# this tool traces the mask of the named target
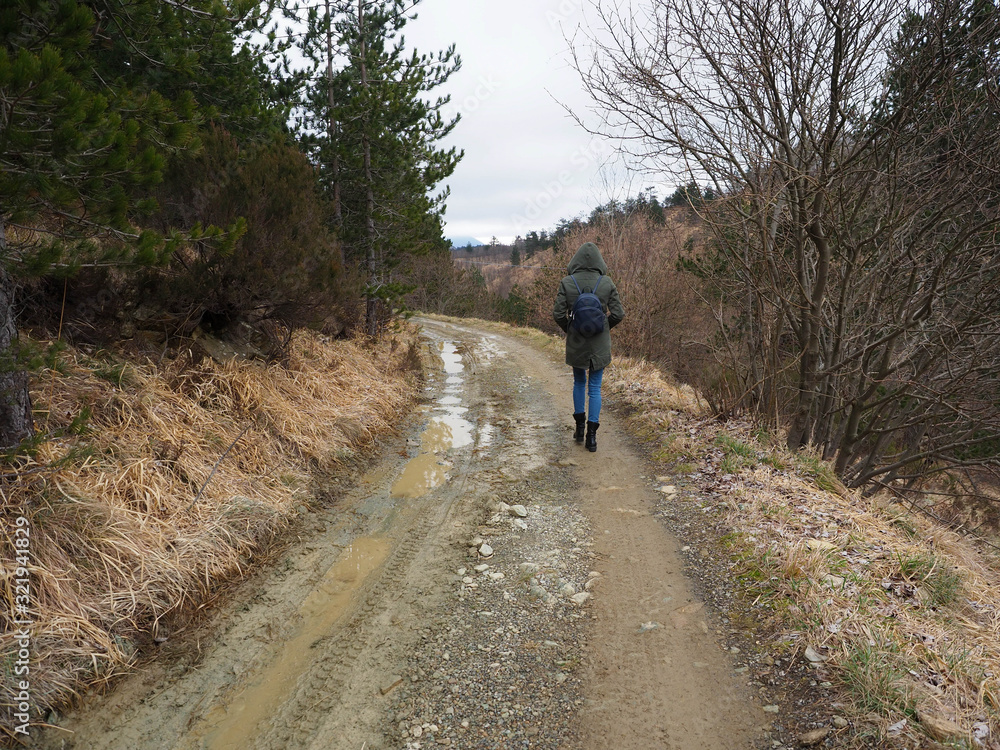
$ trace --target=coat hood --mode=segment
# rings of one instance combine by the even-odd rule
[[[577,272],[586,270],[595,271],[603,275],[607,274],[608,269],[597,246],[594,243],[588,242],[580,246],[580,247],[568,265],[568,273],[571,275]]]

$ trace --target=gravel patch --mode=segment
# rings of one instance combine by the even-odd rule
[[[583,704],[578,668],[583,657],[589,620],[588,598],[599,573],[593,570],[590,530],[578,508],[566,503],[565,476],[552,467],[541,467],[520,482],[505,486],[485,513],[484,521],[467,541],[450,578],[451,594],[434,627],[423,630],[419,647],[411,654],[401,683],[393,690],[387,734],[390,746],[412,750],[434,747],[491,748],[564,748],[579,745],[575,719]]]

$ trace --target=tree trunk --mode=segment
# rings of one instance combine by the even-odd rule
[[[0,265],[0,448],[11,448],[32,435],[33,431],[32,409],[27,374],[20,364],[18,354],[18,342],[14,303],[16,287],[13,278]],[[3,220],[0,216],[0,258],[6,257],[6,240]]]
[[[366,197],[367,264],[368,286],[366,305],[366,324],[367,334],[373,338],[378,334],[377,305],[378,300],[374,293],[377,273],[376,239],[374,215],[374,201],[371,162],[371,147],[368,122],[362,128],[362,140]],[[366,48],[363,6],[363,0],[358,0],[358,28],[360,43],[360,72],[362,89],[368,89],[366,58]],[[366,102],[366,106],[370,106],[370,102]]]
[[[831,254],[831,249],[819,216],[820,212],[816,206],[815,216],[807,231],[816,253],[815,272],[811,293],[806,303],[803,328],[805,332],[801,364],[799,388],[797,406],[789,432],[787,446],[793,452],[806,446],[815,432],[816,408],[822,386],[820,372],[820,339],[822,327],[822,314],[826,296]],[[800,287],[805,291],[808,287],[802,282]],[[815,201],[822,200],[819,195]]]
[[[330,0],[326,0],[326,23],[328,106],[328,136],[332,157],[331,169],[333,178],[333,201],[334,219],[337,231],[341,233],[343,229],[343,220],[340,190],[340,173],[339,156],[337,150],[337,142],[338,124],[335,114],[335,106],[333,86],[333,23],[330,5]],[[340,247],[340,260],[342,269],[346,267],[346,258],[342,241]]]

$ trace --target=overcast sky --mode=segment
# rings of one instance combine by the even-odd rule
[[[569,65],[566,40],[584,20],[584,0],[423,0],[417,8],[418,18],[403,29],[409,47],[425,52],[442,50],[454,42],[462,59],[462,67],[441,90],[452,95],[451,112],[460,111],[462,119],[447,141],[466,152],[448,183],[452,187],[445,216],[447,237],[472,236],[487,243],[493,235],[506,242],[531,230],[552,229],[560,219],[588,214],[595,205],[639,191],[647,184],[640,179],[630,181],[617,161],[613,145],[589,135],[571,119],[560,102],[580,112],[589,105],[577,74]]]

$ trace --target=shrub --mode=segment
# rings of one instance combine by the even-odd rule
[[[194,242],[176,254],[166,272],[148,273],[142,281],[142,297],[190,319],[205,321],[208,327],[223,328],[240,320],[276,319],[293,326],[319,324],[332,315],[350,318],[351,300],[361,294],[344,273],[339,243],[326,226],[327,210],[318,190],[314,168],[301,152],[281,138],[241,147],[226,130],[213,126],[206,135],[204,148],[198,155],[174,163],[158,196],[162,210],[157,218],[164,226],[177,225],[229,226],[244,218],[245,231],[228,254]]]

